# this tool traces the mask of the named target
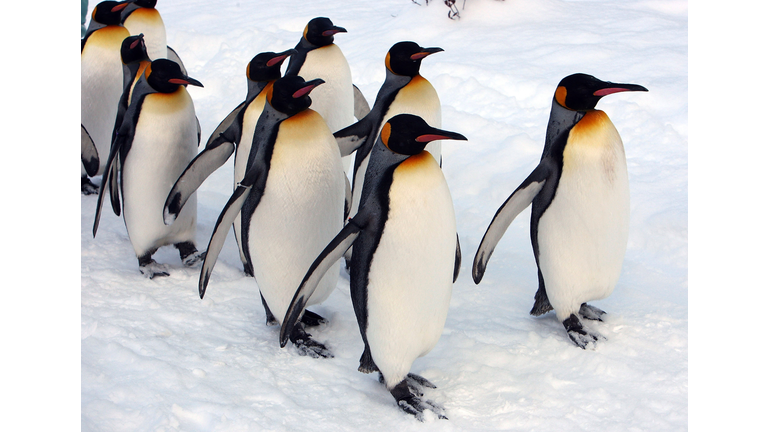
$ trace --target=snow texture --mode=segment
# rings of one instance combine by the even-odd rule
[[[170,266],[170,277],[148,280],[141,275],[122,220],[105,207],[97,237],[91,235],[96,196],[80,196],[79,400],[71,390],[66,401],[47,396],[47,385],[73,370],[56,367],[60,347],[77,344],[71,337],[52,341],[17,364],[36,372],[17,386],[35,388],[34,395],[20,391],[19,402],[38,406],[25,425],[46,421],[40,411],[61,403],[79,411],[82,431],[291,431],[303,429],[345,431],[411,430],[428,431],[588,431],[681,431],[689,428],[688,185],[688,2],[683,0],[566,1],[562,0],[472,0],[458,3],[461,20],[449,20],[444,3],[402,0],[312,2],[248,0],[232,1],[160,0],[157,6],[166,24],[168,43],[182,57],[190,76],[203,82],[204,88],[189,87],[202,128],[203,141],[246,94],[245,65],[258,52],[292,49],[309,19],[323,15],[349,31],[335,36],[350,65],[352,77],[371,105],[385,75],[383,59],[390,46],[403,39],[446,50],[425,59],[420,72],[435,86],[442,103],[442,128],[464,134],[469,142],[443,142],[443,169],[454,201],[463,259],[443,334],[433,351],[416,361],[410,370],[437,385],[424,395],[445,408],[446,421],[426,411],[424,424],[401,411],[376,376],[356,371],[363,347],[349,297],[349,281],[342,269],[336,290],[324,304],[312,308],[331,322],[309,332],[335,352],[332,360],[300,356],[294,347],[279,348],[277,327],[267,327],[255,280],[243,274],[235,239],[230,233],[213,272],[204,301],[197,296],[198,268],[184,268],[172,246],[159,249],[154,259]],[[593,304],[608,312],[603,322],[585,321],[587,328],[606,337],[591,351],[575,347],[552,312],[537,318],[528,315],[538,283],[529,237],[530,208],[521,213],[498,244],[481,285],[471,282],[472,257],[495,211],[539,162],[552,96],[561,77],[582,71],[608,81],[642,84],[649,93],[623,93],[604,98],[597,106],[608,114],[621,135],[626,149],[631,201],[629,244],[620,279],[611,297]],[[202,184],[198,194],[198,248],[204,250],[218,215],[232,191],[233,164],[231,160]],[[39,335],[56,326],[57,318],[47,319],[43,310],[18,319]],[[13,304],[37,302],[34,285]],[[39,264],[39,251],[18,252]],[[55,270],[50,285],[72,293],[72,286],[58,286]],[[27,343],[13,338],[11,346]],[[65,176],[76,178],[73,167]]]

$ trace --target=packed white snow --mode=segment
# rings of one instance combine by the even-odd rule
[[[159,0],[157,5],[167,28],[168,43],[181,56],[190,75],[206,87],[189,89],[202,127],[203,143],[218,124],[246,95],[245,65],[256,53],[293,48],[310,18],[325,16],[349,32],[336,35],[336,42],[348,59],[354,81],[372,105],[385,74],[383,59],[390,46],[403,39],[446,50],[424,59],[420,73],[434,85],[442,101],[442,128],[466,135],[468,142],[443,141],[443,169],[454,200],[463,259],[443,334],[434,350],[414,363],[412,369],[438,386],[424,396],[444,406],[449,421],[427,413],[425,424],[402,412],[375,376],[356,371],[363,346],[349,296],[349,280],[342,269],[337,289],[325,303],[313,309],[331,322],[310,332],[334,351],[335,359],[302,358],[293,346],[279,348],[277,327],[267,327],[256,281],[243,273],[233,235],[229,234],[202,301],[197,292],[199,268],[184,268],[172,246],[160,249],[154,259],[171,265],[170,277],[148,280],[141,275],[123,223],[106,204],[96,238],[91,233],[97,197],[81,197],[81,426],[83,431],[293,431],[297,430],[372,431],[386,430],[511,431],[681,431],[688,427],[688,6],[685,0],[564,1],[560,0],[481,0],[457,1],[461,19],[452,21],[443,2],[396,0],[361,1]],[[609,81],[642,84],[649,93],[622,93],[604,98],[597,106],[609,115],[625,143],[631,194],[631,220],[628,249],[619,281],[612,296],[592,304],[608,312],[603,322],[585,324],[607,338],[590,351],[573,346],[553,312],[536,319],[528,314],[538,282],[529,236],[529,209],[515,220],[496,249],[481,285],[470,279],[473,255],[495,211],[539,162],[553,92],[560,79],[578,71]],[[198,249],[205,249],[217,217],[232,191],[232,159],[203,183],[198,193]]]

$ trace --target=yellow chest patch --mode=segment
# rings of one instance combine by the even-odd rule
[[[186,89],[182,85],[174,93],[154,93],[147,95],[141,107],[142,113],[155,114],[173,114],[191,107],[192,101]]]
[[[426,151],[422,151],[421,153],[411,156],[400,164],[395,171],[395,176],[410,176],[419,175],[422,173],[426,173],[436,168],[439,170],[439,166],[433,157]]]
[[[131,25],[139,22],[150,25],[163,25],[163,21],[159,13],[156,9],[152,8],[139,8],[132,12],[126,20],[124,24],[126,27],[130,27]]]
[[[626,170],[626,165],[623,144],[618,132],[606,114],[598,109],[587,113],[571,130],[563,154],[563,173],[591,172],[596,167],[602,167],[598,172],[602,172],[607,178],[609,182],[613,180],[617,169]]]
[[[327,129],[327,126],[322,118],[318,113],[311,109],[307,109],[283,121],[280,126],[279,135],[278,139],[282,142],[287,142],[300,144],[308,142],[315,141],[319,131],[323,128]]]
[[[87,56],[89,51],[96,49],[103,49],[114,50],[119,53],[123,40],[130,35],[127,29],[121,26],[108,26],[94,32],[88,39],[84,48],[80,56]]]
[[[417,75],[405,86],[399,91],[394,102],[420,106],[424,106],[428,105],[434,109],[439,109],[440,105],[438,96],[434,88],[429,81],[419,75]]]

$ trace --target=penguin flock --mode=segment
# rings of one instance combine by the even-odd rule
[[[268,325],[279,326],[279,346],[292,342],[299,354],[326,359],[334,356],[327,344],[314,340],[307,329],[326,323],[327,319],[305,308],[325,301],[337,285],[343,257],[350,280],[350,297],[364,347],[357,370],[377,375],[400,409],[423,421],[425,410],[447,419],[443,406],[424,398],[424,389],[436,386],[410,370],[414,360],[431,352],[442,334],[462,256],[451,194],[442,171],[441,142],[469,140],[462,134],[442,129],[440,103],[436,90],[420,73],[421,61],[444,50],[407,41],[395,43],[383,57],[386,75],[372,107],[352,82],[349,64],[333,38],[346,30],[325,17],[310,19],[293,50],[258,53],[246,66],[246,97],[217,126],[200,151],[201,130],[187,86],[204,86],[189,75],[177,53],[167,45],[164,25],[154,0],[103,1],[94,7],[81,47],[81,193],[98,194],[92,234],[96,236],[106,194],[115,215],[122,216],[142,274],[151,279],[170,275],[171,267],[151,258],[161,246],[174,246],[184,266],[201,266],[197,290],[203,299],[231,225],[235,235],[244,274],[256,280]],[[553,310],[570,340],[584,350],[605,337],[588,329],[581,320],[601,321],[605,312],[587,303],[609,296],[617,283],[627,245],[629,221],[628,175],[622,139],[606,114],[595,107],[602,97],[619,92],[648,90],[641,85],[612,83],[579,73],[564,77],[555,89],[541,161],[494,214],[473,259],[472,278],[479,285],[494,249],[516,216],[531,204],[530,236],[539,279],[531,315],[538,316]],[[234,173],[232,194],[220,213],[205,251],[196,249],[197,187],[234,154]],[[100,175],[100,186],[90,181]]]

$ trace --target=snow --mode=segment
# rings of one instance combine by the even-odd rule
[[[157,6],[165,21],[169,44],[180,54],[190,75],[206,87],[190,89],[205,140],[218,123],[245,97],[245,65],[257,52],[292,49],[309,19],[324,15],[349,31],[335,38],[350,63],[353,80],[372,104],[384,76],[383,56],[391,45],[403,39],[446,50],[424,60],[421,72],[435,86],[443,104],[443,128],[464,134],[469,142],[443,142],[443,169],[452,194],[464,257],[443,335],[434,350],[415,362],[411,370],[438,385],[425,396],[445,406],[448,421],[427,414],[425,424],[400,411],[375,376],[356,372],[362,344],[349,297],[349,279],[342,270],[336,292],[315,310],[331,322],[310,332],[333,350],[335,359],[300,357],[294,347],[279,348],[277,327],[266,327],[255,280],[244,276],[231,233],[215,267],[204,301],[197,296],[198,269],[184,268],[174,248],[162,248],[154,258],[171,266],[171,276],[148,281],[140,273],[122,220],[105,207],[97,237],[91,235],[96,196],[82,196],[80,206],[80,308],[71,294],[78,273],[32,270],[13,285],[26,285],[37,273],[66,294],[47,299],[37,284],[10,298],[31,309],[14,320],[39,335],[80,322],[79,352],[61,356],[78,343],[69,331],[64,338],[45,338],[46,345],[15,363],[34,372],[20,377],[20,401],[36,405],[25,425],[51,420],[38,410],[67,406],[66,424],[89,431],[327,430],[350,431],[401,430],[481,431],[496,430],[534,430],[677,431],[689,428],[688,79],[688,3],[682,0],[567,1],[551,0],[469,0],[458,21],[447,19],[448,8],[439,1],[420,6],[408,0],[361,2],[330,0],[322,2],[242,0],[235,2],[160,0]],[[608,312],[604,322],[585,325],[606,337],[593,351],[573,346],[552,312],[537,319],[528,315],[538,282],[528,234],[529,209],[516,218],[495,251],[481,285],[471,282],[471,263],[478,244],[495,211],[539,161],[553,90],[562,76],[581,71],[609,81],[642,84],[649,93],[624,93],[604,98],[597,107],[607,112],[624,140],[630,177],[631,217],[629,244],[621,276],[612,296],[593,304]],[[202,184],[198,194],[198,248],[205,248],[219,212],[231,193],[231,160]],[[49,384],[78,371],[62,398],[45,390]],[[40,263],[38,247],[20,249],[18,255]],[[45,314],[60,307],[70,311],[63,319]],[[707,328],[709,342],[723,336],[722,330]],[[63,182],[62,196],[71,197],[72,183]],[[29,342],[13,337],[8,346],[20,347]],[[33,227],[46,223],[34,215]],[[739,359],[735,346],[728,361]],[[67,212],[61,220],[76,223]],[[61,159],[72,159],[67,149]]]

